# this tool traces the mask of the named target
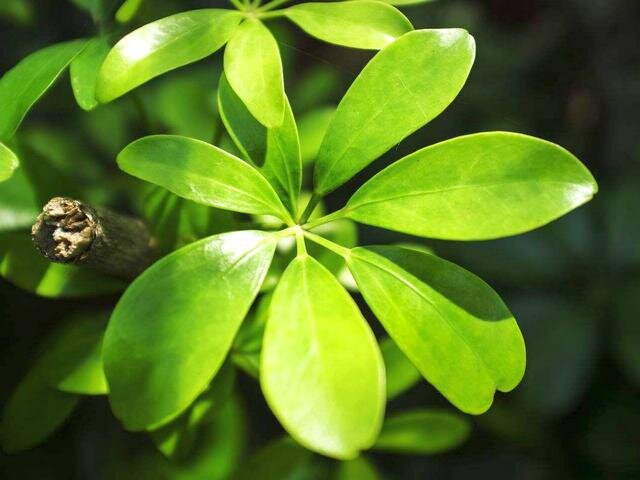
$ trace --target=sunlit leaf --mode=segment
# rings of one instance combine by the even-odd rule
[[[104,347],[105,372],[110,386],[110,399],[113,411],[129,430],[153,429],[162,426],[181,414],[206,387],[219,369],[229,350],[238,329],[257,293],[271,261],[277,241],[276,235],[255,231],[240,231],[213,236],[189,245],[158,261],[131,284],[114,310],[105,336]]]
[[[230,40],[225,51],[224,60],[224,69],[227,80],[235,92],[241,99],[253,116],[263,125],[271,128],[280,126],[283,122],[285,110],[285,97],[282,64],[277,43],[270,31],[258,20],[250,18],[244,21]]]
[[[436,256],[412,250],[389,246],[381,247],[359,247],[352,250],[347,260],[361,293],[391,337],[427,380],[458,408],[467,413],[480,414],[487,410],[492,403],[495,390],[510,391],[520,382],[525,370],[525,350],[523,338],[513,317],[498,295],[486,284],[473,274]]]
[[[83,51],[71,61],[70,70],[71,83],[76,100],[79,106],[85,110],[91,110],[99,105],[96,96],[96,86],[99,70],[111,47],[107,39],[103,37],[99,37],[91,40]]]
[[[19,163],[18,159],[14,152],[10,150],[7,146],[0,142],[0,183],[6,180],[12,176]]]
[[[199,60],[213,53],[224,45],[230,38],[242,19],[241,12],[219,9],[203,9],[179,13],[148,24],[132,32],[119,41],[108,54],[100,70],[97,87],[97,97],[100,102],[105,103],[117,98],[138,86],[163,73]]]
[[[330,272],[310,256],[301,256],[292,261],[278,284],[271,303],[262,352],[260,378],[263,392],[273,412],[291,436],[307,448],[336,458],[347,459],[357,456],[358,452],[371,446],[377,436],[384,410],[384,365],[373,334],[352,299]]]
[[[224,75],[220,79],[218,90],[218,99],[220,115],[229,134],[245,158],[259,168],[275,189],[286,206],[293,211],[297,204],[302,179],[301,168],[300,148],[295,120],[286,96],[285,97],[285,114],[281,126],[270,128],[265,127],[255,119],[230,86]]]
[[[254,168],[236,157],[210,144],[185,137],[166,135],[155,135],[140,139],[128,145],[118,156],[118,164],[122,170],[137,177],[163,187],[184,198],[206,205],[245,213],[270,214],[285,218],[289,217],[277,195],[266,179]]]
[[[597,190],[597,186],[590,172],[570,153],[557,145],[529,136],[503,132],[491,132],[460,137],[425,148],[391,165],[363,185],[349,201],[345,211],[346,215],[360,222],[425,237],[459,240],[484,240],[523,233],[548,223],[590,200]]]
[[[329,126],[319,152],[314,175],[315,190],[322,194],[330,192],[348,180],[359,171],[399,142],[440,114],[455,98],[467,79],[475,56],[475,44],[473,39],[466,31],[457,29],[421,30],[409,32],[381,51],[365,66],[343,98]]]
[[[362,0],[352,0],[341,2],[319,2],[301,3],[285,9],[285,14],[288,18],[309,34],[326,42],[349,47],[367,49],[381,49],[414,28],[404,15],[392,6],[378,1]]]

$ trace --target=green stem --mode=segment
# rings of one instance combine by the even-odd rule
[[[299,224],[303,224],[307,222],[307,221],[318,204],[322,197],[322,196],[314,192],[301,216],[299,217],[298,222]]]
[[[266,11],[272,10],[277,7],[289,1],[290,0],[272,0],[272,1],[265,4],[261,7],[260,6],[259,11],[265,12]]]
[[[304,230],[310,230],[324,224],[343,218],[347,211],[343,208],[332,213],[311,221],[303,225]]]
[[[262,11],[258,9],[257,11],[256,9],[256,14],[257,18],[263,20],[271,18],[283,17],[285,10]]]
[[[297,256],[303,256],[307,255],[306,244],[305,245],[304,233],[302,229],[298,228],[295,232],[296,236]]]
[[[343,257],[343,258],[347,258],[351,254],[351,250],[340,245],[325,238],[307,231],[304,231],[304,236],[313,242],[318,244],[331,251]]]
[[[242,11],[246,10],[246,5],[242,3],[238,0],[230,0],[230,1],[238,10]]]

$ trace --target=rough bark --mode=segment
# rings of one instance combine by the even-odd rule
[[[32,228],[32,239],[37,249],[50,261],[88,267],[119,278],[128,279],[134,278],[150,265],[154,259],[154,253],[150,243],[150,234],[145,224],[139,219],[125,215],[103,208],[93,207],[77,200],[61,197],[55,197],[46,204]]]

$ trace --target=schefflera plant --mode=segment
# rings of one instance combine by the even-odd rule
[[[247,230],[220,234],[195,242],[161,259],[130,285],[112,315],[104,340],[104,360],[113,411],[129,430],[151,430],[166,424],[186,409],[216,376],[266,275],[279,242],[288,237],[295,238],[297,253],[280,278],[269,305],[258,376],[269,407],[290,435],[308,449],[345,460],[374,445],[385,411],[385,370],[376,338],[350,294],[307,248],[310,241],[344,258],[364,299],[393,340],[427,380],[461,411],[477,415],[489,409],[496,390],[510,391],[521,381],[525,367],[525,345],[515,319],[495,291],[475,275],[437,256],[415,250],[393,246],[343,247],[319,234],[322,225],[342,218],[422,237],[455,240],[485,240],[522,233],[548,223],[589,200],[598,189],[592,175],[571,153],[552,143],[517,133],[491,132],[465,136],[424,148],[390,165],[361,186],[342,209],[308,220],[318,202],[392,147],[441,113],[453,101],[468,77],[475,55],[474,39],[463,29],[411,30],[376,54],[354,81],[340,103],[328,127],[315,163],[313,196],[301,215],[285,205],[263,169],[268,168],[296,181],[280,183],[290,199],[299,196],[301,166],[293,114],[279,127],[265,131],[267,151],[260,166],[251,155],[255,131],[243,103],[222,79],[219,91],[220,111],[228,129],[249,160],[245,162],[213,145],[183,137],[161,135],[142,138],[126,147],[118,157],[119,166],[128,173],[164,187],[178,195],[203,204],[250,214],[277,216],[283,225],[275,231]]]

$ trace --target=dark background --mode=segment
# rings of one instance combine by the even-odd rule
[[[475,36],[478,48],[475,66],[464,90],[445,112],[327,199],[328,205],[339,208],[358,184],[388,163],[433,142],[477,131],[508,130],[535,135],[563,145],[581,159],[597,178],[601,191],[591,203],[546,228],[519,237],[490,242],[425,242],[436,251],[482,277],[502,295],[517,316],[527,342],[528,364],[524,382],[512,394],[498,394],[491,412],[473,419],[472,438],[458,450],[439,456],[371,456],[388,478],[406,479],[439,478],[445,479],[484,478],[558,479],[640,478],[640,165],[640,57],[640,2],[632,0],[567,0],[563,1],[511,0],[441,0],[402,9],[417,28],[465,27]],[[98,478],[107,451],[123,444],[134,450],[149,443],[143,436],[124,434],[111,415],[105,399],[88,399],[60,432],[32,453],[0,458],[0,474],[8,478]],[[322,104],[335,104],[372,53],[331,46],[312,40],[289,24],[274,23],[285,62],[286,87],[297,115]],[[4,400],[27,370],[31,356],[45,333],[70,311],[101,306],[108,308],[116,298],[76,301],[40,299],[0,279],[0,398]],[[0,73],[7,70],[26,54],[55,42],[94,34],[92,19],[63,0],[37,0],[30,20],[0,18]],[[65,129],[84,122],[71,96],[68,80],[64,78],[26,120]],[[249,414],[250,442],[252,449],[280,433],[254,381],[242,376],[239,383]],[[150,129],[133,112],[126,133],[103,130],[115,144],[112,148],[88,147],[93,161],[115,171],[112,152]],[[419,406],[447,406],[437,393],[424,382],[388,406],[390,411]],[[146,10],[149,19],[192,8],[222,5],[212,1],[166,1]],[[369,228],[360,228],[361,243],[384,243],[402,240],[422,243],[426,241]],[[221,55],[204,61],[215,67]]]

